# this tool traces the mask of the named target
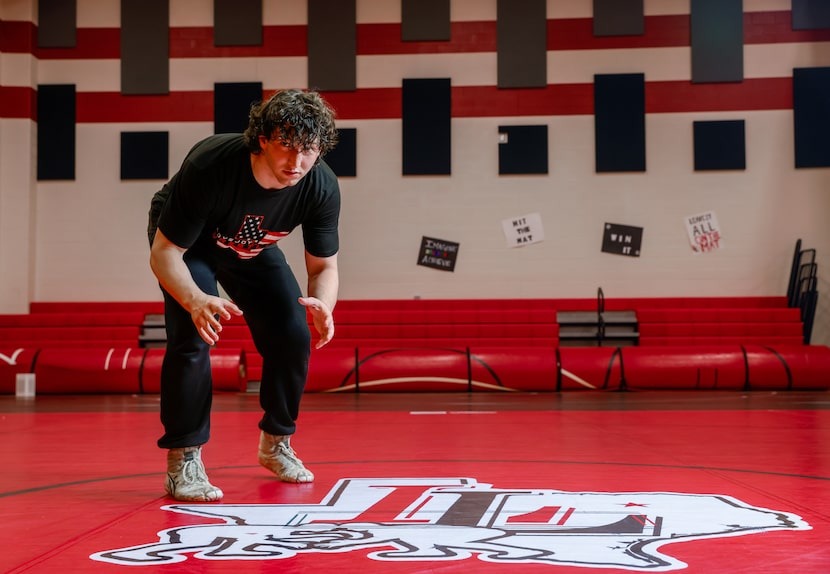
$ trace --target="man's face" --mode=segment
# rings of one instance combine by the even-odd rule
[[[264,135],[259,137],[260,145],[266,164],[281,187],[295,186],[308,172],[315,164],[320,154],[319,148],[315,146],[308,150],[293,147],[277,135],[269,141]]]

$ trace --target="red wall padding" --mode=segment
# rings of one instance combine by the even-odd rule
[[[590,390],[594,389],[611,390],[616,390],[620,388],[621,380],[621,363],[620,352],[617,348],[607,347],[564,347],[559,349],[559,357],[561,365],[561,390]]]
[[[622,350],[625,384],[631,389],[704,389],[739,390],[744,388],[746,380],[746,370],[743,354],[740,345],[706,346],[666,348],[630,347]]]
[[[16,374],[34,372],[36,379],[36,394],[77,394],[88,393],[119,394],[158,393],[160,385],[160,371],[165,349],[148,349],[128,347],[114,348],[85,348],[62,347],[40,349],[30,348],[0,351],[0,394],[14,394],[16,390]],[[246,357],[243,350],[213,349],[210,354],[214,390],[242,392],[247,391]]]
[[[16,375],[19,373],[28,373],[32,372],[34,361],[38,351],[36,347],[16,348],[4,348],[0,347],[0,394],[15,394],[16,390]]]
[[[827,390],[830,385],[830,348],[821,345],[759,346],[723,345],[706,347],[579,347],[549,348],[539,347],[403,348],[371,347],[365,348],[329,347],[312,351],[307,392],[448,391],[518,391],[687,389],[730,390]],[[37,394],[102,393],[158,393],[164,349],[115,348],[107,349],[46,348],[41,350],[21,348],[0,352],[0,393],[14,394],[16,373],[35,372]],[[248,379],[246,355],[243,349],[215,349],[211,350],[214,390],[246,392]]]
[[[312,349],[309,364],[309,374],[305,390],[307,392],[341,391],[346,392],[354,392],[356,382],[356,349],[352,347],[333,347],[328,345],[320,349]],[[261,373],[261,359],[259,363]]]
[[[141,393],[139,375],[145,350],[134,348],[87,349],[45,348],[40,351],[35,362],[36,394],[125,393]]]
[[[469,375],[467,355],[465,350],[416,348],[360,348],[358,358],[358,387],[360,392],[377,391],[468,391]]]
[[[756,346],[745,346],[749,365],[749,388],[753,390],[789,389],[800,390],[824,390],[830,386],[830,348],[823,346],[792,345],[794,346],[777,346],[772,348]]]
[[[247,365],[245,352],[240,349],[219,349],[213,348],[211,352],[211,366],[213,385],[214,390],[241,392],[247,391]],[[160,393],[160,381],[161,367],[165,352],[165,349],[148,349],[144,362],[142,373],[142,387],[144,393]]]
[[[615,348],[611,347],[517,348],[473,347],[469,349],[393,348],[361,348],[356,355],[354,349],[334,348],[316,351],[312,355],[307,392],[340,390],[346,392],[399,391],[529,391],[686,389],[723,390],[748,390],[827,389],[830,385],[830,347],[796,345],[774,348],[758,346],[722,345],[724,346],[661,348],[635,347]]]
[[[556,390],[556,352],[554,346],[546,348],[538,347],[530,348],[470,347],[470,370],[472,383],[471,390],[482,391],[552,391]]]

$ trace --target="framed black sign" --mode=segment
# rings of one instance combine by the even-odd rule
[[[419,265],[452,272],[455,266],[459,248],[459,243],[424,236],[422,239],[417,264]]]
[[[634,257],[639,257],[641,247],[643,228],[631,226],[609,223],[605,223],[604,230],[602,248],[603,252]]]

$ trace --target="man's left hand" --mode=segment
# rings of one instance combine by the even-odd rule
[[[301,305],[305,306],[311,313],[314,325],[320,337],[315,346],[317,350],[330,342],[334,335],[335,329],[332,312],[328,306],[322,301],[314,297],[301,297],[297,300]]]

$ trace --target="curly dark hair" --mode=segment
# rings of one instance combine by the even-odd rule
[[[306,151],[314,147],[320,151],[320,158],[337,144],[337,131],[335,125],[335,111],[317,92],[294,89],[277,91],[267,101],[253,104],[249,116],[249,124],[244,133],[245,142],[250,152],[254,154],[262,153],[258,136],[264,136],[269,140],[277,137],[291,146]]]

